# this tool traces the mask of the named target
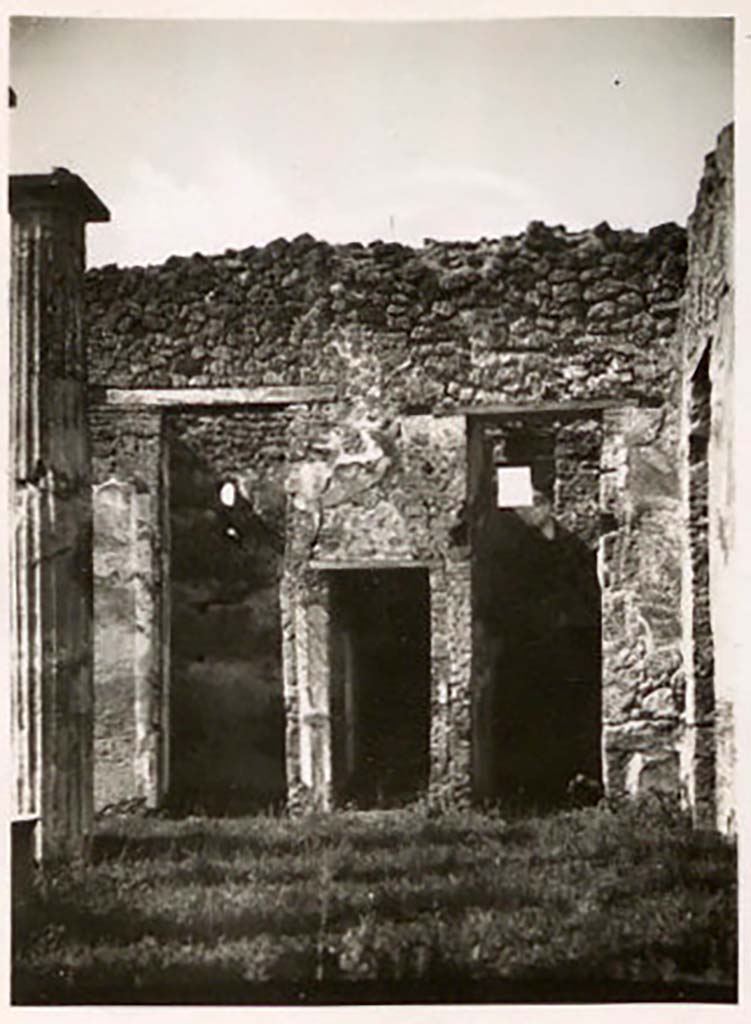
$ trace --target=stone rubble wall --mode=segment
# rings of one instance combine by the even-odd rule
[[[297,596],[285,614],[288,643],[295,652],[297,672],[286,675],[286,697],[291,731],[287,741],[288,776],[311,788],[314,771],[297,763],[304,750],[323,744],[323,757],[331,759],[326,690],[327,661],[314,655],[324,646],[329,614],[327,586],[307,566],[321,561],[328,566],[395,564],[425,566],[430,568],[432,666],[431,784],[434,790],[466,788],[469,781],[469,717],[471,638],[468,548],[466,532],[466,431],[463,417],[390,416],[387,401],[365,387],[354,405],[338,404],[296,412],[291,431],[285,593]],[[319,694],[308,709],[300,707],[298,693],[304,678],[311,693]],[[328,777],[325,788],[313,800],[330,801]],[[316,740],[300,742],[307,729]],[[308,798],[299,793],[298,803]],[[367,362],[362,374],[368,378]]]
[[[172,257],[160,266],[92,269],[86,275],[86,325],[91,355],[91,383],[125,387],[226,386],[321,383],[348,384],[348,354],[353,345],[372,348],[392,405],[402,406],[612,397],[662,398],[686,264],[685,231],[672,223],[642,233],[612,230],[607,224],[575,233],[533,222],[524,234],[503,239],[448,243],[428,240],[420,250],[393,243],[330,245],[306,235],[216,256]]]
[[[246,512],[256,520],[259,529],[265,529],[276,545],[283,546],[286,506],[285,486],[291,416],[283,406],[267,410],[255,409],[187,412],[177,411],[166,414],[168,445],[177,442],[187,447],[206,466],[217,482],[234,482]]]
[[[93,270],[86,277],[92,384],[122,387],[192,387],[335,384],[338,400],[331,404],[290,406],[284,471],[287,498],[285,568],[280,595],[287,737],[287,776],[292,802],[330,804],[330,724],[327,720],[325,636],[329,612],[325,572],[310,571],[310,562],[332,566],[390,560],[430,567],[433,653],[432,787],[458,794],[467,790],[471,772],[472,641],[466,419],[459,406],[605,399],[647,405],[636,424],[623,426],[617,466],[591,464],[585,439],[560,439],[557,514],[569,530],[587,530],[586,544],[595,545],[600,532],[610,535],[607,586],[628,604],[629,613],[604,615],[605,643],[620,653],[606,656],[606,684],[617,697],[607,736],[626,751],[674,756],[674,732],[643,727],[637,739],[625,738],[629,721],[653,718],[646,700],[668,677],[652,656],[664,643],[642,638],[655,592],[651,560],[659,530],[666,530],[674,509],[662,491],[671,486],[664,462],[677,441],[661,408],[675,389],[678,371],[674,335],[685,268],[685,231],[667,224],[645,233],[598,228],[574,233],[533,222],[520,237],[464,243],[427,242],[418,250],[392,243],[329,245],[307,236],[213,257],[172,258],[159,267]],[[608,510],[602,524],[593,525],[592,505],[603,486]],[[623,789],[626,770],[620,763],[608,776]]]
[[[172,790],[177,800],[190,799],[181,765],[170,750],[170,715],[173,685],[179,713],[190,713],[181,697],[187,685],[196,690],[211,682],[220,696],[212,705],[219,714],[222,694],[240,680],[231,702],[236,714],[235,728],[256,696],[263,704],[260,728],[266,739],[282,701],[278,592],[286,513],[285,479],[289,417],[283,409],[271,412],[190,413],[113,409],[95,405],[90,413],[93,448],[95,667],[97,712],[95,727],[95,805],[98,810],[139,800],[156,807]],[[236,551],[224,552],[222,565],[209,565],[199,550],[185,551],[187,523],[170,524],[170,488],[175,446],[183,445],[217,484],[203,509],[197,510],[199,529],[206,529],[206,517],[214,518],[218,538],[219,483],[231,479],[238,487],[239,505],[231,522],[263,543],[250,561],[239,606],[224,607],[226,595],[215,592],[236,561]],[[213,632],[220,636],[234,610],[240,616],[245,647],[261,642],[264,650],[239,673],[231,658],[199,665],[195,648],[208,625],[194,610],[202,595],[208,599]],[[258,799],[278,800],[282,757],[273,753],[256,764]],[[211,798],[212,786],[231,771],[231,753],[239,742],[227,744],[195,799]],[[170,569],[176,557],[193,564],[173,581]],[[204,745],[191,754],[205,762],[210,752]],[[172,788],[170,766],[178,771]]]
[[[603,768],[606,791],[637,795],[651,790],[677,797],[679,790],[680,723],[685,701],[685,679],[681,650],[680,582],[681,574],[681,511],[677,464],[677,410],[668,405],[660,409],[630,407],[605,412],[600,499],[603,521],[598,557],[603,619]]]
[[[341,405],[335,405],[295,418],[293,450],[287,487],[290,496],[288,565],[313,559],[383,559],[431,562],[438,558],[463,557],[467,541],[456,534],[461,529],[465,498],[465,442],[463,418],[421,415],[375,419],[354,417]]]
[[[720,133],[715,150],[707,156],[695,206],[688,225],[688,269],[683,307],[678,327],[682,350],[681,454],[680,458],[684,524],[683,581],[682,591],[684,652],[687,669],[687,702],[682,765],[685,787],[698,824],[727,831],[735,831],[736,804],[733,785],[736,757],[734,722],[735,682],[738,670],[734,631],[735,614],[734,413],[734,141],[732,124]],[[710,427],[700,461],[692,450],[691,436],[703,432],[696,420],[703,403]]]

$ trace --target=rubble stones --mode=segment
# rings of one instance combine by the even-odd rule
[[[625,384],[648,399],[662,397],[670,371],[664,350],[647,344],[655,337],[669,337],[674,330],[685,267],[685,232],[673,224],[646,233],[620,232],[600,226],[591,231],[568,233],[561,228],[538,224],[517,237],[454,243],[427,240],[420,250],[393,243],[333,245],[304,236],[216,256],[172,257],[159,266],[91,269],[86,276],[86,314],[92,383],[114,386],[250,386],[261,383],[297,384],[311,380],[340,382],[346,390],[349,369],[336,352],[352,336],[368,331],[375,352],[399,365],[415,345],[414,370],[391,381],[388,396],[395,406],[455,401],[457,388],[474,403],[520,399],[528,389],[520,348],[539,348],[545,397],[565,400],[592,396],[619,397]],[[620,345],[638,343],[642,352],[625,381],[616,356]],[[595,324],[602,341],[596,352],[582,342]],[[519,353],[505,374],[496,357],[506,352]],[[508,330],[507,324],[522,324],[525,331]]]
[[[677,369],[671,346],[685,266],[685,233],[675,225],[647,234],[613,231],[607,224],[576,234],[536,223],[516,238],[450,243],[427,240],[421,250],[384,242],[335,246],[306,237],[219,256],[169,260],[160,267],[93,270],[86,277],[91,380],[112,386],[250,386],[262,383],[335,383],[339,400],[329,406],[289,409],[277,470],[258,468],[273,527],[285,524],[283,611],[290,794],[307,785],[296,748],[309,724],[292,718],[306,669],[295,665],[300,643],[293,615],[305,606],[309,561],[390,558],[431,565],[435,686],[431,751],[433,783],[462,788],[468,781],[471,679],[469,551],[461,530],[467,477],[463,417],[414,415],[415,409],[449,414],[457,405],[609,398],[662,404],[675,388]],[[678,503],[671,459],[675,441],[670,424],[646,410],[611,424],[584,417],[562,429],[558,441],[559,483],[555,510],[563,525],[593,549],[600,542],[600,503],[614,519],[602,557],[604,714],[609,728],[673,721],[677,715],[675,674],[653,664],[653,636],[671,658],[675,622],[647,563],[669,571],[676,553],[656,541]],[[675,734],[653,729],[612,754],[621,789],[632,754],[672,755]],[[229,469],[243,460],[234,443],[213,437],[211,463]],[[315,798],[326,802],[326,783]]]

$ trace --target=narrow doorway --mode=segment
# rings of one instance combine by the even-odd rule
[[[525,809],[558,806],[576,793],[588,798],[598,793],[601,776],[601,600],[596,568],[599,441],[598,423],[554,422],[481,423],[475,430],[476,457],[474,482],[473,551],[474,678],[478,696],[475,708],[476,786],[479,795]],[[523,493],[512,490],[517,477],[527,482]]]
[[[331,695],[334,786],[337,800],[363,807],[398,804],[413,798],[427,786],[429,767],[430,693],[430,603],[428,571],[423,568],[373,570],[342,570],[331,573]]]
[[[282,804],[286,790],[284,763],[284,715],[281,675],[281,633],[278,586],[282,554],[261,522],[244,505],[241,495],[232,489],[231,506],[226,504],[226,479],[209,456],[214,453],[196,429],[192,445],[179,435],[173,424],[169,447],[170,543],[171,778],[169,802],[177,811],[217,814],[247,813]],[[228,421],[217,417],[217,430]]]

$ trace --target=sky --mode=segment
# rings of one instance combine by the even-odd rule
[[[164,21],[22,18],[11,22],[10,79],[19,101],[10,118],[11,172],[43,172],[60,165],[81,175],[112,211],[112,222],[88,228],[89,265],[159,263],[171,254],[214,253],[308,232],[331,241],[393,239],[418,246],[425,237],[466,239],[519,233],[533,219],[580,229],[607,220],[614,226],[642,229],[671,220],[684,223],[693,206],[704,160],[721,128],[733,118],[732,23],[729,19],[611,18],[428,22]]]

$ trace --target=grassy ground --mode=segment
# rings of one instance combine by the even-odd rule
[[[614,810],[603,806],[514,821],[470,811],[434,815],[422,808],[290,820],[282,817],[211,819],[112,818],[100,823],[92,864],[46,872],[37,879],[33,904],[15,929],[13,984],[15,1003],[196,1003],[581,1000],[618,998],[733,1000],[736,975],[736,863],[734,846],[717,836],[690,831],[677,816],[647,807]]]

